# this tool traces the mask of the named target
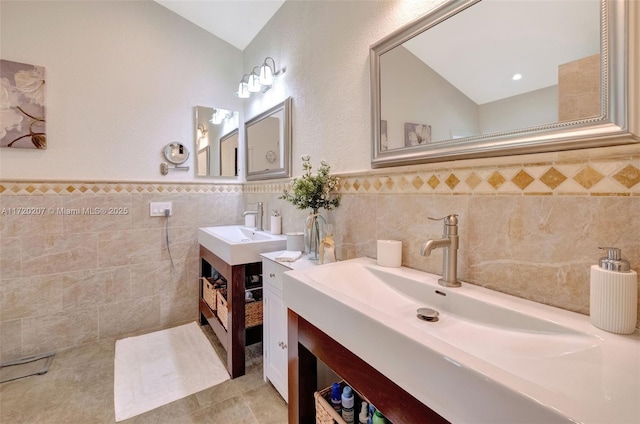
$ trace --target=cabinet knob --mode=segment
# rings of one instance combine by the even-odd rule
[[[283,342],[281,342],[281,347],[282,349],[286,349],[287,347],[287,345]]]
[[[272,278],[275,278],[275,273],[271,273],[268,275]]]

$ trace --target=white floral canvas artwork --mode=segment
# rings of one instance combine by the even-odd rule
[[[411,123],[404,123],[405,137],[405,147],[417,146],[426,144],[431,142],[431,126]]]
[[[4,60],[0,60],[0,147],[46,149],[45,114],[45,76],[44,67]]]

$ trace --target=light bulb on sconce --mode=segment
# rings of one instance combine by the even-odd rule
[[[255,66],[257,67],[254,67],[248,79],[248,91],[254,93],[259,92],[262,90],[262,86],[260,83],[260,79],[258,73],[256,72],[257,68],[259,73],[259,67]]]
[[[273,58],[267,57],[263,63],[260,69],[260,84],[267,86],[271,86],[275,80],[273,75],[275,71],[275,62]],[[273,63],[273,69],[268,63],[269,58]]]
[[[246,73],[242,78],[240,82],[238,87],[237,96],[240,98],[247,98],[251,95],[250,94],[248,87],[248,76]]]

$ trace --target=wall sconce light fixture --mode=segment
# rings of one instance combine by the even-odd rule
[[[285,73],[286,69],[284,67],[277,71],[274,59],[270,57],[266,57],[261,66],[255,66],[249,75],[245,74],[240,83],[237,94],[241,98],[248,98],[253,93],[261,92],[263,93],[269,90],[279,76]],[[273,64],[272,66],[269,61]]]

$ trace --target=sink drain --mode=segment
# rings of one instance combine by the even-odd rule
[[[417,317],[425,321],[433,322],[438,321],[439,312],[433,309],[429,308],[420,308],[418,309],[417,310]]]

